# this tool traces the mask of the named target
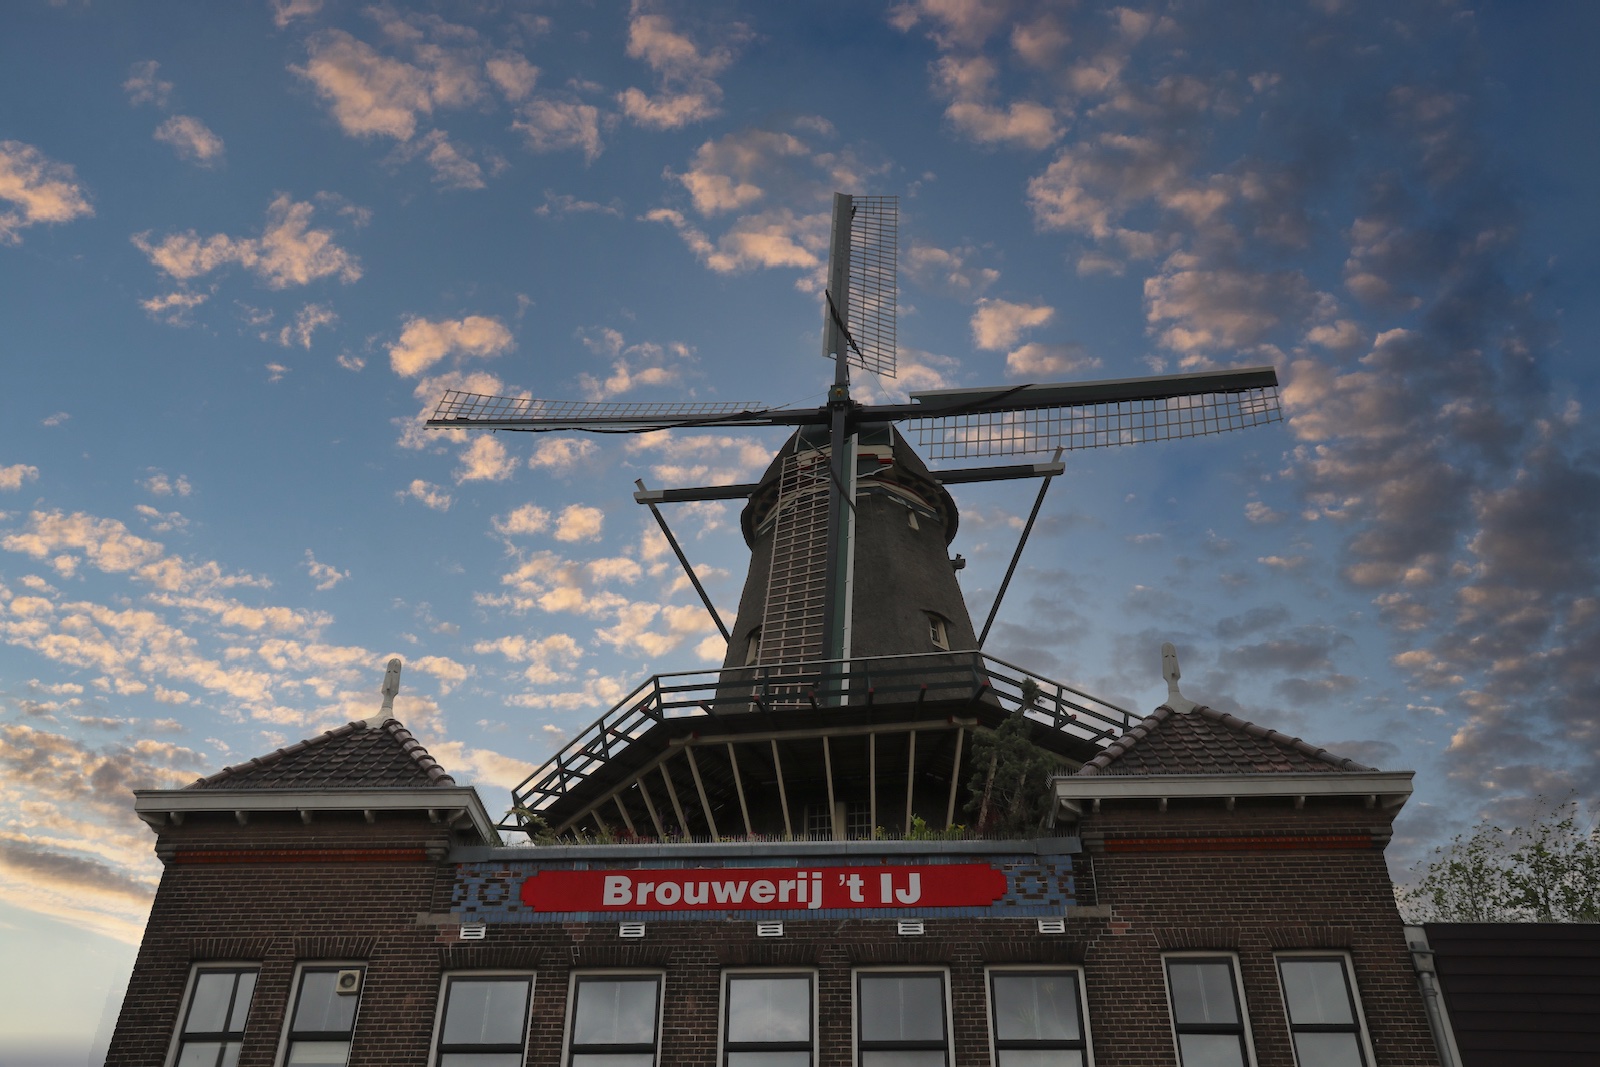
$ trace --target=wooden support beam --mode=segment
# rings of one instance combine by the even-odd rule
[[[945,829],[948,831],[953,825],[959,780],[962,752],[965,730],[958,730],[952,770]]]
[[[619,793],[613,795],[613,799],[620,815],[629,834],[633,836],[637,836],[637,831]]]
[[[692,747],[685,747],[685,752],[702,809],[712,840],[718,840],[720,836],[698,766]]]
[[[663,762],[657,766],[666,785],[669,798],[679,823],[679,832],[686,837],[690,836],[690,831],[677,793],[666,764]]]
[[[645,779],[642,775],[635,781],[650,817],[658,838],[662,840],[666,839],[666,833],[655,806],[647,788]]]
[[[903,834],[908,836],[911,831],[911,826],[913,802],[913,790],[915,775],[915,754],[916,730],[910,730],[908,738],[908,763],[904,828]]]
[[[784,821],[785,835],[785,840],[793,840],[792,827],[783,773],[776,738],[770,739],[770,741]]]
[[[754,833],[749,814],[745,795],[742,785],[742,779],[736,756],[736,751],[733,743],[727,742],[727,751],[734,778],[742,819],[747,837],[753,837]]]
[[[610,828],[600,813],[600,805],[598,803],[585,814],[592,816],[599,833],[602,836],[613,836]]]
[[[843,835],[838,816],[831,762],[831,749],[827,735],[823,735],[824,760],[831,831],[832,839],[837,840],[843,840]]]

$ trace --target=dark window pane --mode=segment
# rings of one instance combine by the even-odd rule
[[[1175,1022],[1181,1027],[1186,1024],[1236,1024],[1240,1022],[1235,1001],[1231,964],[1224,961],[1173,961],[1168,964]]]
[[[1235,1035],[1185,1034],[1178,1037],[1183,1067],[1246,1067],[1240,1039]]]
[[[438,1067],[523,1067],[523,1055],[519,1053],[444,1053],[440,1058]]]
[[[521,1044],[526,1030],[526,1009],[530,982],[525,977],[488,980],[470,979],[451,979],[441,1042],[446,1045],[467,1044]]]
[[[1077,1040],[1080,1036],[1076,979],[1074,975],[1016,975],[996,974],[993,979],[996,1036],[1001,1040]]]
[[[291,1048],[286,1067],[342,1067],[347,1062],[349,1050],[349,1041],[296,1041]]]
[[[729,1052],[727,1059],[727,1067],[811,1067],[812,1057],[811,1052],[799,1051],[785,1052]]]
[[[1353,1033],[1297,1033],[1294,1038],[1299,1067],[1362,1067],[1363,1060],[1357,1035]]]
[[[1084,1067],[1083,1052],[1076,1050],[1005,1050],[998,1053],[998,1067]]]
[[[1321,1024],[1352,1025],[1354,1021],[1342,960],[1282,959],[1280,963],[1283,984],[1291,1021],[1295,1025]]]
[[[186,1028],[187,1033],[219,1033],[224,1032],[230,998],[232,994],[235,981],[235,972],[201,972],[196,976]]]
[[[293,1023],[293,1030],[299,1032],[342,1032],[351,1030],[359,997],[352,994],[340,994],[335,991],[337,971],[307,971],[302,973],[300,996]]]
[[[577,986],[577,1002],[575,1007],[573,1043],[577,1045],[602,1044],[655,1044],[657,978],[641,980],[581,980]]]
[[[735,976],[728,979],[728,1042],[809,1041],[811,1036],[811,980],[806,977]]]
[[[944,1052],[939,1050],[900,1050],[896,1051],[862,1051],[861,1056],[861,1067],[945,1067],[946,1062]]]
[[[184,1045],[176,1063],[176,1067],[216,1067],[221,1044],[216,1042],[191,1042]]]
[[[572,1067],[654,1067],[654,1057],[653,1053],[627,1053],[623,1054],[587,1054],[575,1055],[572,1060]]]
[[[860,1011],[862,1040],[868,1041],[945,1040],[943,1009],[943,979],[940,975],[890,976],[863,975],[860,979]],[[942,1057],[934,1062],[943,1062]]]
[[[247,1018],[257,974],[253,971],[238,974],[238,983],[228,1029],[232,1033],[242,1033]]]

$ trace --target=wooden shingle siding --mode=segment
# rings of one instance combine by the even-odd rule
[[[1600,924],[1506,924],[1428,924],[1426,929],[1464,1067],[1510,1067],[1537,1063],[1543,1067],[1574,1067],[1600,1064]]]

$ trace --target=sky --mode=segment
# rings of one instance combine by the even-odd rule
[[[820,403],[833,369],[818,356],[831,192],[900,197],[899,375],[855,377],[858,400],[899,400],[916,389],[1110,378],[1271,363],[1283,382],[1284,422],[1217,437],[1068,454],[986,651],[1140,712],[1162,701],[1161,642],[1178,646],[1186,696],[1417,779],[1389,855],[1397,875],[1482,816],[1515,822],[1540,797],[1600,800],[1600,454],[1587,412],[1597,404],[1595,281],[1599,8],[1417,0],[1256,3],[961,0],[775,5],[726,2],[344,4],[311,0],[209,5],[21,0],[0,16],[0,956],[36,962],[0,976],[0,1063],[83,1063],[122,991],[160,868],[129,791],[174,786],[377,710],[386,659],[406,662],[396,712],[453,774],[502,811],[513,785],[650,673],[708,669],[724,646],[632,489],[753,481],[781,440],[770,431],[590,437],[429,431],[421,424],[444,390],[589,400]],[[1013,483],[959,489],[961,582],[975,618],[986,614],[1035,490]],[[711,502],[666,509],[714,600],[731,619],[748,559],[732,506]]]

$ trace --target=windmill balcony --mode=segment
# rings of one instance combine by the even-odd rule
[[[1139,722],[1139,715],[980,651],[958,651],[801,662],[652,675],[513,790],[513,806],[501,828],[547,839],[680,840],[863,838],[953,827],[959,788],[971,773],[971,736],[992,730],[1011,716],[1026,720],[1032,740],[1071,771]]]

